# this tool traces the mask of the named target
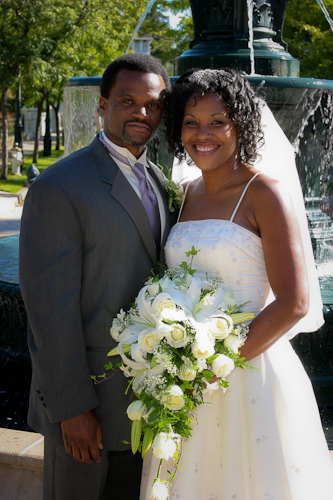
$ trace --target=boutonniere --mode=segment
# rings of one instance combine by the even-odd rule
[[[184,193],[183,185],[172,180],[171,175],[171,170],[167,165],[166,167],[167,173],[167,177],[164,172],[165,169],[160,165],[158,165],[162,171],[164,188],[168,196],[168,200],[169,212],[173,212],[180,209]]]

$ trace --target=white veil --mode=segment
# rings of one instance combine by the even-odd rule
[[[279,125],[275,119],[273,114],[265,102],[263,103],[262,110],[262,128],[264,133],[265,143],[259,150],[260,158],[258,158],[254,166],[269,176],[283,182],[290,192],[296,214],[300,227],[307,269],[309,286],[309,310],[306,316],[301,319],[286,335],[290,339],[302,332],[315,332],[323,323],[323,308],[317,272],[314,259],[312,245],[305,210],[303,195],[295,162],[294,152],[292,146]],[[176,161],[174,165],[172,176],[177,183],[186,180],[191,180],[200,176],[201,172],[197,167],[187,165],[185,161],[180,164]],[[271,302],[274,298],[273,293],[266,303]]]
[[[323,323],[323,308],[317,272],[314,259],[312,246],[305,209],[303,195],[295,162],[294,149],[275,119],[273,114],[265,103],[262,108],[262,128],[264,133],[265,143],[259,150],[260,157],[256,162],[255,167],[271,177],[283,182],[289,191],[300,227],[309,283],[309,310],[306,316],[301,319],[286,335],[289,339],[302,332],[315,332]]]

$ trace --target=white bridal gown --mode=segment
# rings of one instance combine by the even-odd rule
[[[197,424],[193,425],[192,437],[184,442],[180,468],[172,484],[170,500],[333,500],[333,486],[332,465],[311,383],[289,341],[284,336],[266,352],[250,361],[260,371],[235,369],[228,378],[230,386],[224,395],[220,389],[205,399],[212,404],[204,404],[197,410]],[[260,312],[269,300],[270,288],[267,277],[261,239],[250,231],[232,222],[239,203],[231,220],[202,220],[177,223],[172,229],[166,245],[167,264],[172,269],[186,259],[185,253],[193,246],[200,251],[194,258],[192,268],[202,275],[216,273],[223,278],[225,289],[231,289],[238,304],[249,301],[242,311]],[[158,462],[150,452],[144,460],[141,495],[140,500],[148,499],[148,490],[157,472]],[[161,479],[167,479],[165,468]],[[173,466],[169,460],[168,468]]]

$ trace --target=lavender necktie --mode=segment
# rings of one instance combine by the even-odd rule
[[[161,229],[160,217],[157,198],[153,188],[146,175],[144,167],[141,163],[137,162],[132,166],[127,157],[123,155],[110,146],[103,138],[101,132],[99,135],[99,139],[111,155],[123,163],[130,166],[139,181],[139,187],[141,194],[141,201],[147,213],[148,219],[149,219],[154,239],[157,252],[158,253],[160,245]]]

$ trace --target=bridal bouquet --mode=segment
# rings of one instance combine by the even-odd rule
[[[191,423],[195,418],[193,411],[204,402],[204,394],[219,389],[226,390],[229,384],[226,378],[234,368],[249,366],[237,351],[245,341],[248,328],[243,324],[254,317],[254,313],[242,313],[230,290],[224,290],[221,278],[200,279],[187,263],[183,262],[178,269],[167,269],[162,278],[150,279],[140,291],[132,308],[125,313],[122,309],[113,321],[110,334],[118,343],[117,347],[108,353],[109,357],[120,353],[122,360],[120,368],[128,378],[136,397],[127,410],[128,417],[132,421],[131,444],[133,453],[139,450],[144,458],[151,446],[154,454],[160,461],[156,477],[149,491],[150,498],[162,500],[167,499],[169,494],[169,485],[177,468],[182,438],[191,436]],[[169,471],[169,480],[160,480],[161,462],[172,457],[175,461],[174,471]],[[192,258],[197,252],[193,247],[186,255]]]

